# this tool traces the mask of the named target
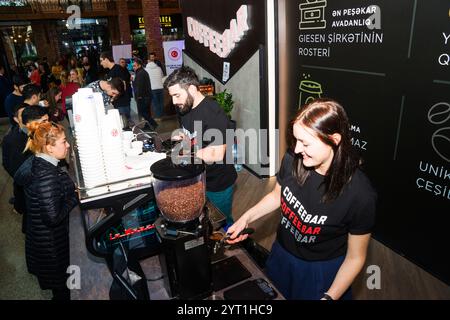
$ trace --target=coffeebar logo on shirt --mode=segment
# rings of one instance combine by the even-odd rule
[[[318,235],[320,235],[322,229],[319,225],[324,225],[328,217],[324,215],[320,215],[308,213],[306,209],[298,199],[293,194],[287,185],[282,192],[281,201],[281,208],[283,215],[281,221],[281,225],[288,229],[297,242],[302,243],[315,243]]]

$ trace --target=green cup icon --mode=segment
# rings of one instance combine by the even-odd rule
[[[299,102],[298,106],[299,108],[305,104],[310,102],[311,101],[321,97],[322,92],[323,93],[321,84],[314,81],[308,80],[302,80],[300,83],[299,90],[300,88]]]

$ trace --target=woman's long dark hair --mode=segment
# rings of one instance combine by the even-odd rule
[[[47,93],[47,100],[49,104],[49,115],[53,115],[54,114],[56,110],[60,109],[58,106],[58,101],[55,100],[55,96],[59,94],[61,91],[62,90],[57,87],[53,87],[52,89],[51,87]]]
[[[322,142],[332,147],[334,154],[332,162],[325,176],[323,184],[325,189],[322,201],[326,203],[336,199],[342,192],[345,186],[351,179],[353,174],[358,167],[360,162],[359,156],[354,149],[351,143],[350,128],[349,120],[343,107],[337,102],[331,99],[325,98],[321,98],[313,101],[301,107],[294,118],[291,122],[291,129],[296,123],[300,123],[304,126],[313,130]],[[311,168],[306,168],[303,164],[303,159],[301,155],[294,155],[293,174],[296,178],[299,184],[303,185],[309,176]],[[341,134],[341,140],[337,146],[331,136],[336,133]],[[292,147],[295,148],[295,142]]]

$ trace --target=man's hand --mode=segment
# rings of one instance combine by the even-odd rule
[[[183,133],[178,133],[178,134],[171,136],[171,140],[176,141],[181,141],[187,138],[187,136]]]
[[[196,157],[200,158],[201,159],[207,163],[210,163],[223,161],[225,155],[226,149],[226,145],[224,144],[225,145],[213,146],[209,146],[205,148],[201,149],[196,152]]]

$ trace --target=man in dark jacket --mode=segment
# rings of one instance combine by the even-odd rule
[[[2,148],[2,154],[3,166],[10,176],[13,177],[20,165],[32,154],[24,151],[28,138],[26,128],[27,124],[32,121],[48,121],[48,116],[46,108],[43,108],[39,106],[27,106],[25,103],[16,107],[14,114],[14,120],[17,125],[11,127],[10,129],[3,139]]]
[[[150,79],[148,74],[142,66],[143,64],[142,59],[136,58],[133,63],[133,68],[135,72],[135,78],[133,82],[134,92],[135,97],[139,114],[148,122],[143,129],[155,130],[158,125],[155,120],[151,116],[150,112],[152,93],[151,84]]]
[[[44,122],[48,121],[48,117],[47,110],[39,106],[24,106],[21,110],[20,120],[15,117],[16,121],[21,122],[16,126],[12,126],[7,136],[6,135],[2,146],[3,160],[3,165],[11,177],[14,177],[19,168],[26,162],[31,159],[32,152],[24,151],[28,138],[28,136],[21,128],[34,121],[40,122]],[[22,232],[25,232],[26,218],[27,220],[25,198],[23,188],[14,183],[14,197],[12,201],[15,211],[23,215],[22,220]]]
[[[0,112],[3,112],[4,108],[4,102],[6,98],[13,90],[13,86],[11,82],[7,76],[6,75],[6,71],[4,67],[0,64]],[[2,116],[1,113],[0,116]]]
[[[23,77],[19,75],[14,75],[13,78],[14,91],[12,92],[6,97],[4,105],[5,105],[5,110],[10,120],[10,124],[13,126],[16,125],[14,118],[14,110],[16,106],[24,102],[24,98],[22,94],[24,88],[29,82],[28,78]]]

